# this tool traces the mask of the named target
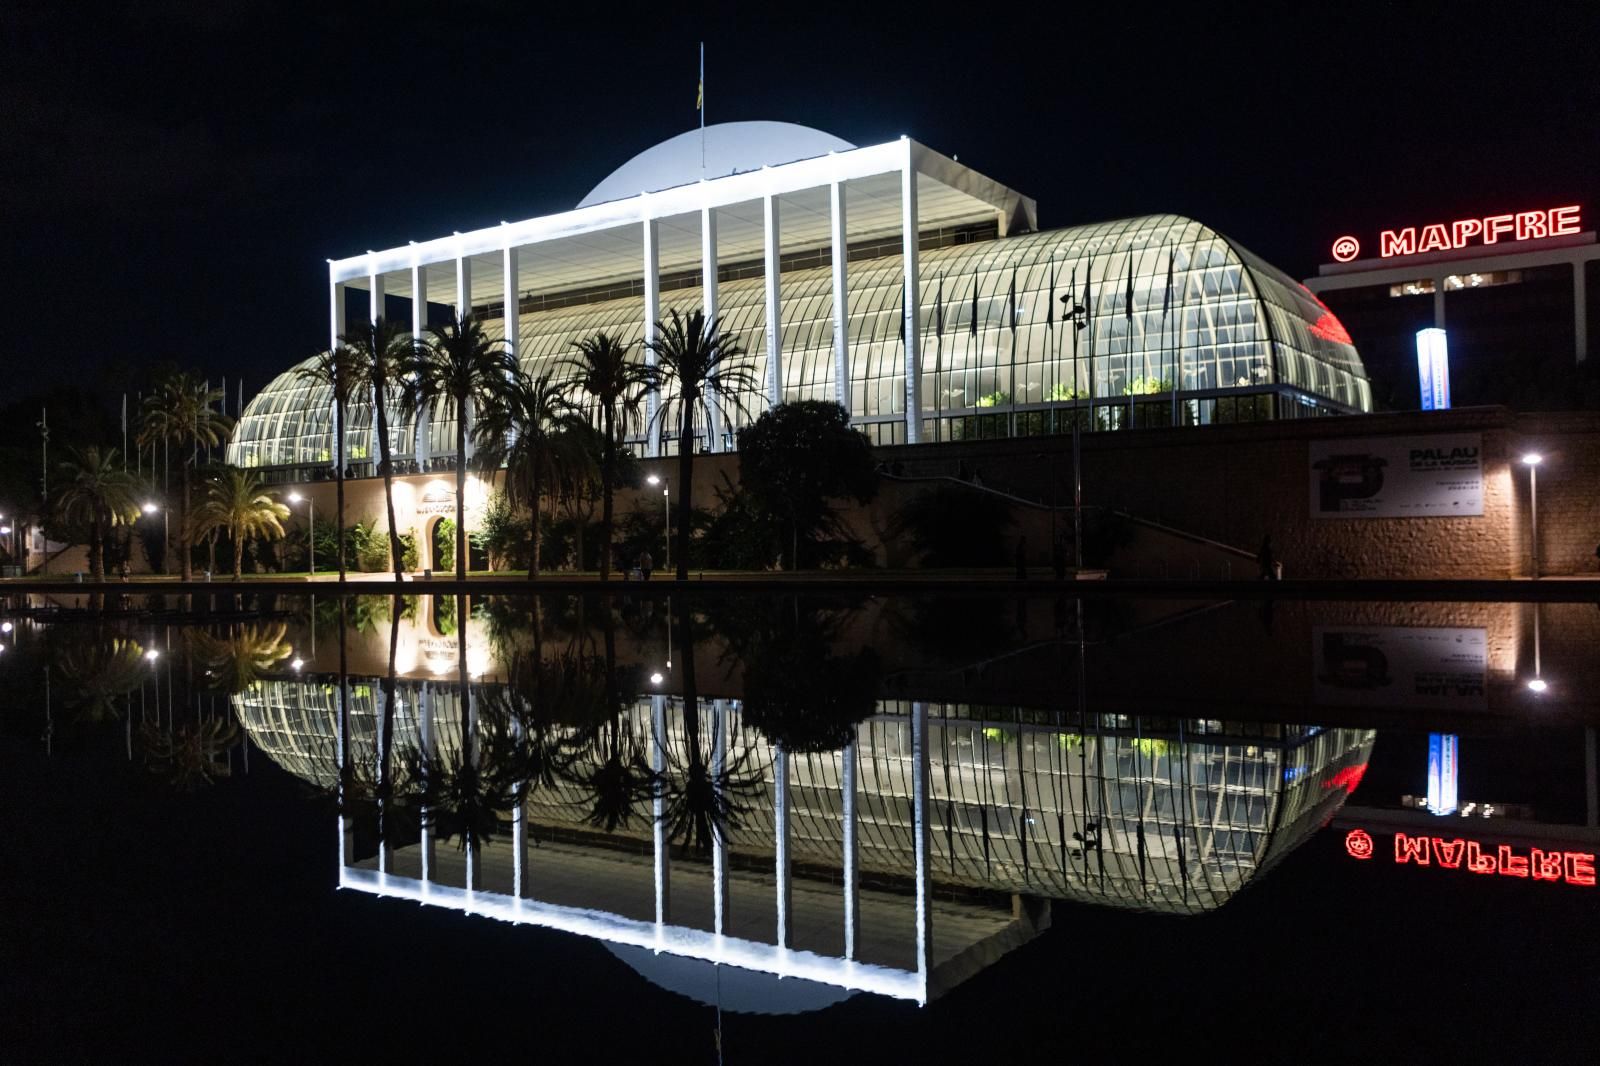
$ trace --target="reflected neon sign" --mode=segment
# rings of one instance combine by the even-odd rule
[[[1581,230],[1581,205],[1566,205],[1552,208],[1495,215],[1380,231],[1378,252],[1379,258],[1390,258],[1493,245],[1503,242],[1537,240],[1578,234]],[[1336,262],[1351,262],[1360,254],[1360,242],[1353,236],[1345,235],[1335,240],[1330,252]]]
[[[1558,882],[1580,887],[1594,887],[1596,883],[1596,856],[1591,852],[1521,848],[1508,844],[1487,845],[1475,840],[1414,835],[1396,832],[1393,844],[1393,862],[1397,865],[1431,866],[1483,875],[1495,875],[1544,882]],[[1364,861],[1376,857],[1377,851],[1372,835],[1362,828],[1348,830],[1344,846],[1351,857]]]

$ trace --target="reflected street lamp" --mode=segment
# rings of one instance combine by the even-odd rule
[[[1530,504],[1532,575],[1535,580],[1539,578],[1539,567],[1537,529],[1537,470],[1543,459],[1540,453],[1529,453],[1522,456],[1522,462],[1528,467],[1530,480]]]
[[[290,503],[298,504],[303,501],[307,503],[308,519],[308,531],[309,571],[312,576],[316,574],[315,559],[314,520],[314,502],[307,497],[302,496],[298,491],[292,491],[287,498]]]

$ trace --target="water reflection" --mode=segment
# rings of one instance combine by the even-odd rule
[[[1379,726],[1425,709],[1430,723],[1526,711],[1528,665],[1572,693],[1583,687],[1585,620],[1571,608],[1512,605],[1287,605],[1264,628],[1254,607],[1060,601],[867,600],[858,597],[631,600],[626,597],[472,598],[419,595],[260,605],[250,616],[201,619],[15,616],[6,684],[42,675],[45,724],[47,746],[122,726],[128,755],[178,789],[199,789],[245,769],[252,746],[334,803],[340,886],[593,937],[652,980],[741,1009],[806,1009],[863,991],[927,1003],[1047,930],[1061,903],[1196,916],[1224,906],[1336,816],[1364,780]]]

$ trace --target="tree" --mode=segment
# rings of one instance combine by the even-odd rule
[[[525,505],[531,511],[528,579],[535,580],[539,575],[541,559],[541,500],[545,495],[557,493],[572,468],[586,464],[588,459],[581,433],[586,428],[576,408],[565,398],[566,387],[555,383],[550,375],[528,376],[519,372],[484,408],[475,430],[485,465],[506,467],[506,499],[513,509]]]
[[[602,332],[572,344],[579,354],[563,362],[562,367],[569,376],[569,387],[594,403],[600,416],[602,441],[601,472],[602,504],[602,549],[600,557],[600,578],[606,581],[610,575],[614,521],[614,492],[619,485],[618,450],[620,439],[637,420],[646,391],[653,379],[650,368],[630,357],[631,347]]]
[[[837,403],[810,400],[778,405],[764,412],[754,424],[738,431],[740,482],[758,508],[783,519],[788,526],[788,569],[799,568],[801,539],[808,545],[822,532],[837,528],[837,516],[829,500],[849,498],[865,505],[877,494],[878,481],[866,436],[850,428],[848,412]]]
[[[469,410],[474,401],[489,409],[519,372],[515,358],[505,350],[504,341],[487,336],[479,320],[469,313],[441,326],[430,327],[427,342],[415,349],[404,370],[411,383],[403,399],[408,413],[414,413],[423,404],[446,398],[453,404],[456,426],[455,478],[456,482],[455,561],[456,579],[465,581],[468,560],[464,506]]]
[[[133,523],[140,515],[138,481],[123,469],[117,449],[103,449],[93,445],[78,449],[69,449],[68,458],[57,467],[64,481],[55,499],[57,514],[64,523],[88,525],[90,568],[94,580],[103,580],[105,575],[105,538],[111,528]]]
[[[333,428],[336,489],[336,528],[343,530],[345,514],[345,459],[347,412],[349,404],[356,392],[361,377],[355,352],[347,347],[340,345],[321,353],[297,368],[296,377],[331,390],[335,408],[335,424]],[[338,579],[342,584],[347,579],[347,565],[344,538],[339,536],[337,546]]]
[[[393,467],[388,415],[390,391],[401,381],[417,347],[413,336],[399,324],[380,316],[359,330],[342,336],[339,341],[351,352],[351,366],[358,386],[364,385],[369,389],[375,412],[379,450],[379,468],[384,480],[390,554],[396,580],[401,580],[404,568],[404,549],[397,525],[393,494]]]
[[[1008,501],[989,493],[954,484],[945,484],[917,494],[900,507],[891,520],[890,529],[893,536],[907,536],[920,556],[921,565],[929,567],[994,566],[1006,563],[1006,532],[1014,521]]]
[[[661,405],[657,414],[658,427],[675,426],[678,434],[678,581],[688,579],[693,465],[697,425],[710,423],[713,410],[727,423],[731,412],[743,412],[742,395],[759,387],[753,365],[733,334],[721,332],[718,319],[707,321],[702,311],[694,310],[685,319],[674,309],[667,320],[656,323],[656,337],[645,345],[658,359],[651,376],[653,386],[661,392]]]
[[[216,529],[228,533],[233,543],[233,577],[236,582],[241,578],[243,551],[247,542],[258,538],[272,540],[284,537],[283,521],[290,517],[288,508],[277,501],[272,493],[264,491],[261,476],[253,471],[227,467],[209,481],[205,499],[194,514],[195,532],[202,535]]]
[[[173,371],[164,376],[153,393],[144,399],[137,441],[142,446],[163,442],[178,449],[180,457],[181,505],[177,521],[182,579],[192,580],[191,479],[200,447],[215,447],[223,442],[233,421],[212,406],[222,400],[222,389],[213,389],[191,372]]]

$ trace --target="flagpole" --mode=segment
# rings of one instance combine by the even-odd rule
[[[700,73],[699,90],[697,100],[700,122],[700,140],[702,171],[702,176],[704,180],[706,169],[705,142],[704,71],[704,44],[703,40],[700,44]]]

